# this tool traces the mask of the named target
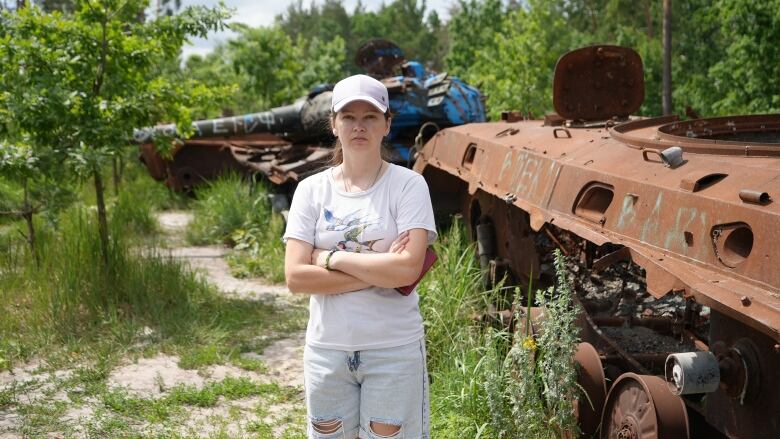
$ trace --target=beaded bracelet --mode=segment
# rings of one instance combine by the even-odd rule
[[[332,251],[331,249],[327,256],[325,262],[325,268],[330,271],[332,271],[332,269],[330,266],[330,260],[333,255],[339,249],[333,249]]]

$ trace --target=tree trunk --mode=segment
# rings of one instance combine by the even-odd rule
[[[109,237],[106,208],[104,198],[104,187],[102,177],[99,170],[95,169],[93,173],[96,195],[98,222],[98,228],[101,246],[101,251],[104,264],[108,269],[109,261]]]
[[[24,180],[24,204],[22,214],[26,222],[28,231],[27,240],[32,254],[36,262],[36,265],[40,265],[39,256],[36,250],[36,237],[33,219],[33,215],[34,213],[29,198],[29,183],[27,177]]]
[[[114,192],[117,197],[119,194],[120,180],[119,165],[118,160],[119,162],[119,157],[113,157],[112,162],[113,180]]]
[[[653,39],[654,36],[653,25],[652,2],[647,2],[645,6],[645,14],[647,33],[648,39]]]
[[[671,54],[672,47],[671,46],[671,0],[663,0],[663,81],[662,110],[664,115],[670,115],[672,112],[672,93]]]

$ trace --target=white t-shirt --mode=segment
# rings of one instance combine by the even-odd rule
[[[284,239],[293,238],[308,242],[316,248],[328,250],[336,248],[354,252],[386,252],[399,234],[407,230],[418,228],[428,230],[428,244],[432,243],[437,236],[431,202],[427,184],[422,176],[406,168],[391,164],[389,168],[371,188],[365,191],[348,193],[335,184],[331,168],[311,176],[299,183],[292,200]],[[306,337],[307,344],[316,347],[350,351],[385,348],[399,346],[419,340],[424,334],[418,303],[419,298],[416,291],[405,297],[392,288],[370,287],[359,291],[340,294],[313,294],[310,299],[310,313]]]

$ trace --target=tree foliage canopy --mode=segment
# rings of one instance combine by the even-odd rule
[[[205,36],[208,31],[221,28],[229,13],[223,8],[190,7],[178,14],[147,21],[138,19],[149,3],[142,0],[84,0],[75,2],[75,12],[71,14],[58,12],[48,13],[35,6],[29,6],[13,12],[3,11],[0,20],[0,136],[8,152],[11,145],[27,147],[35,165],[55,156],[57,166],[94,179],[103,252],[107,256],[108,239],[100,168],[107,158],[116,156],[131,140],[133,128],[147,126],[162,120],[174,120],[183,132],[191,131],[191,107],[212,98],[215,91],[185,77],[167,73],[165,69],[178,55],[188,35]],[[39,173],[50,176],[53,168],[38,168]],[[0,166],[19,168],[9,159]],[[3,154],[2,157],[18,157],[18,154]]]

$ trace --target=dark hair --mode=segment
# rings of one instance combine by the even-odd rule
[[[334,167],[343,163],[343,150],[339,139],[337,137],[333,145],[331,153],[326,166]],[[382,159],[388,161],[393,157],[386,142],[383,138],[380,148],[380,154]],[[386,120],[392,117],[392,114],[389,109],[384,114]],[[335,118],[337,113],[331,112],[330,118],[331,124]]]

